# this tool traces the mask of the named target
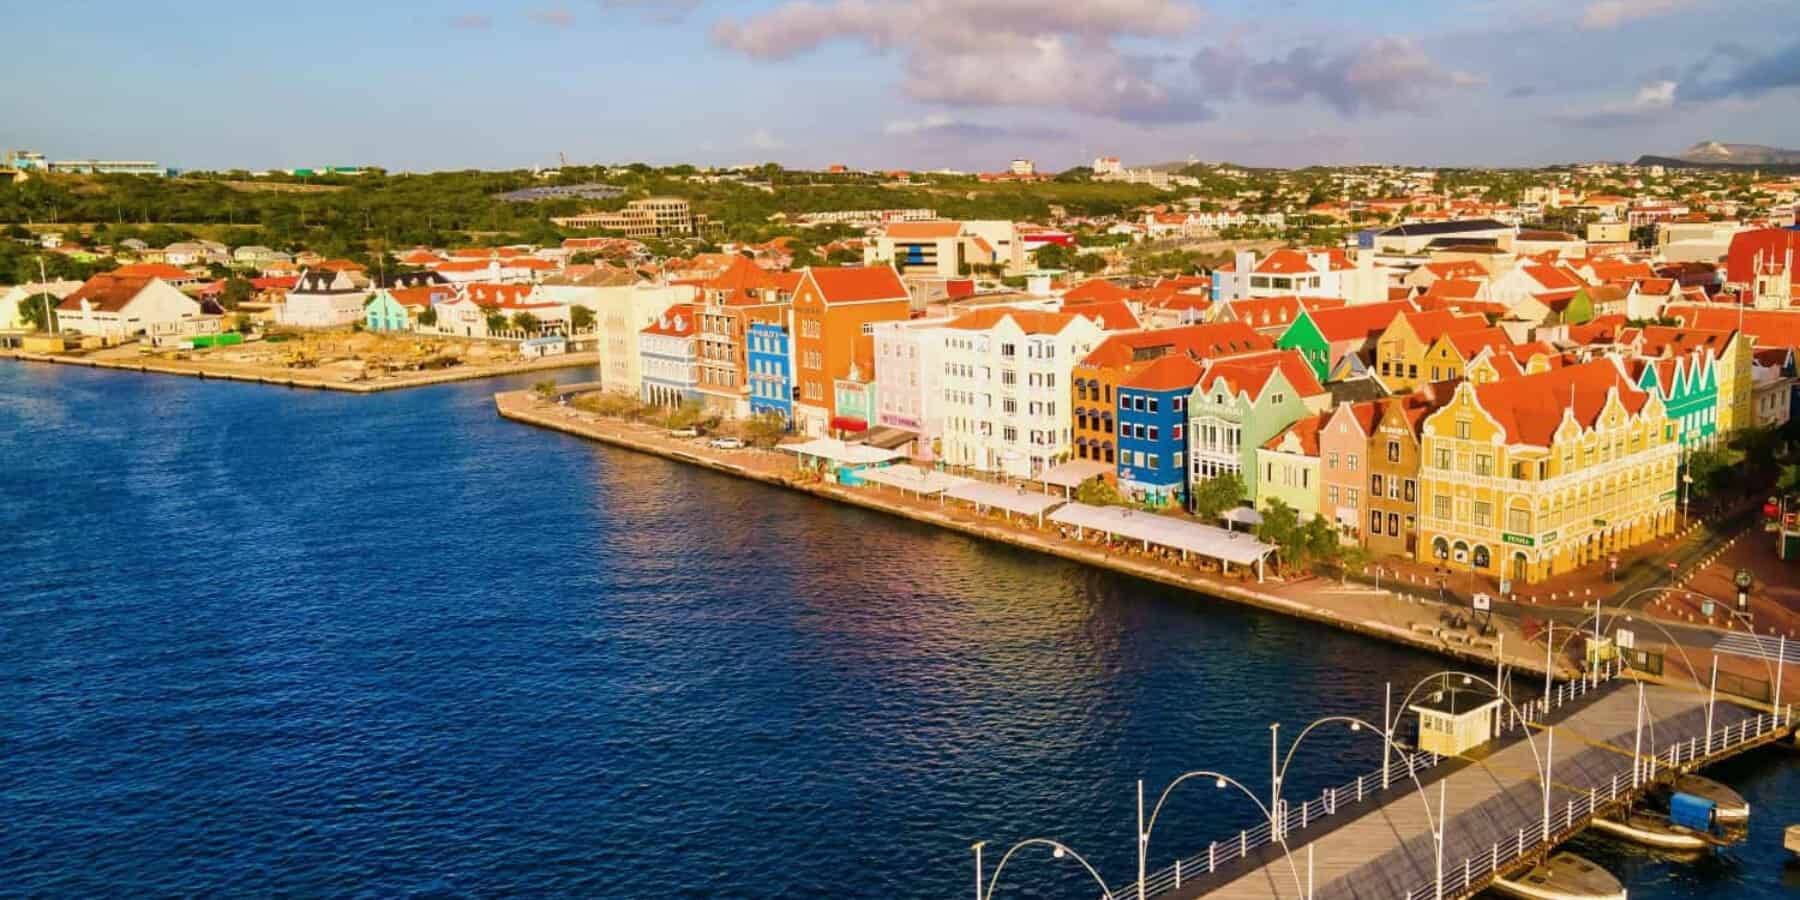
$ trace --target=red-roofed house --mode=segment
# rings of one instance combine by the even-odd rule
[[[794,292],[795,426],[801,432],[817,436],[825,434],[837,412],[832,384],[847,375],[852,364],[856,338],[872,331],[873,323],[908,319],[911,311],[910,295],[896,271],[888,266],[859,267],[808,267]]]

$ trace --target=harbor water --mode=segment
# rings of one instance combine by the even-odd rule
[[[987,841],[987,871],[1014,841],[1045,835],[1073,846],[1114,886],[1132,880],[1135,779],[1155,790],[1187,769],[1221,769],[1266,793],[1271,722],[1288,738],[1323,714],[1381,715],[1384,682],[1407,686],[1447,664],[1411,650],[498,419],[490,395],[543,376],[359,396],[65,367],[0,362],[0,896],[218,896],[969,897],[974,888],[972,842]],[[1782,871],[1781,827],[1800,820],[1800,768],[1791,752],[1763,750],[1717,771],[1754,805],[1751,842],[1697,864],[1663,861],[1585,839],[1577,849],[1619,873],[1636,899],[1792,896]],[[1162,865],[1256,821],[1251,801],[1200,780],[1179,787],[1154,832],[1151,857]],[[1378,765],[1379,744],[1346,730],[1321,732],[1301,749],[1284,795],[1303,797]],[[997,897],[1096,897],[1099,890],[1073,860],[1030,849],[1009,862]]]

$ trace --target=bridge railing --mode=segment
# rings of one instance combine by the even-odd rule
[[[1463,896],[1523,856],[1537,852],[1542,845],[1559,843],[1587,826],[1595,815],[1635,789],[1631,773],[1615,773],[1604,787],[1593,788],[1566,801],[1562,809],[1552,809],[1548,819],[1517,831],[1515,838],[1494,843],[1487,852],[1465,858],[1454,864],[1447,863],[1441,878],[1434,877],[1405,893],[1405,900]],[[1660,770],[1676,769],[1684,763],[1710,759],[1794,726],[1794,710],[1792,705],[1719,728],[1704,736],[1694,736],[1646,759],[1646,781]]]
[[[1414,775],[1439,764],[1444,758],[1428,752],[1399,753],[1387,764],[1385,772],[1380,768],[1337,787],[1326,789],[1315,799],[1296,805],[1283,801],[1282,820],[1285,833],[1312,824],[1373,797],[1384,789],[1384,773],[1389,783],[1410,782]],[[1204,851],[1177,860],[1173,865],[1146,876],[1143,887],[1146,897],[1181,887],[1184,881],[1214,873],[1227,864],[1241,860],[1271,843],[1271,823],[1265,820],[1231,838],[1211,842]],[[1133,882],[1112,892],[1114,897],[1136,896],[1137,884]]]

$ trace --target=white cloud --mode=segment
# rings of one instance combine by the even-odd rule
[[[1580,27],[1590,30],[1610,30],[1635,21],[1674,13],[1692,5],[1695,0],[1593,0],[1583,10]]]
[[[903,9],[869,0],[800,1],[742,20],[724,18],[713,27],[714,42],[764,62],[789,59],[836,41],[857,42],[873,51],[901,56],[902,92],[913,100],[959,107],[1027,107],[1061,109],[1131,121],[1200,120],[1210,115],[1192,94],[1158,80],[1155,60],[1125,52],[1114,43],[1120,38],[1164,39],[1187,31],[1199,21],[1198,9],[1180,0],[1092,0],[1082,3],[1043,3],[1039,0],[919,0]]]

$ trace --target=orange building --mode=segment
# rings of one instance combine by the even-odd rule
[[[806,268],[794,293],[794,413],[796,429],[808,434],[824,435],[838,414],[834,384],[849,375],[861,336],[872,333],[873,323],[908,319],[911,313],[910,295],[897,273],[889,266]]]
[[[1182,354],[1202,365],[1209,359],[1273,349],[1274,341],[1240,322],[1223,322],[1116,334],[1107,338],[1072,368],[1073,443],[1076,458],[1114,464],[1116,453],[1116,392],[1121,380],[1158,359],[1173,354]],[[1104,476],[1109,483],[1115,480],[1115,471],[1109,470]]]

